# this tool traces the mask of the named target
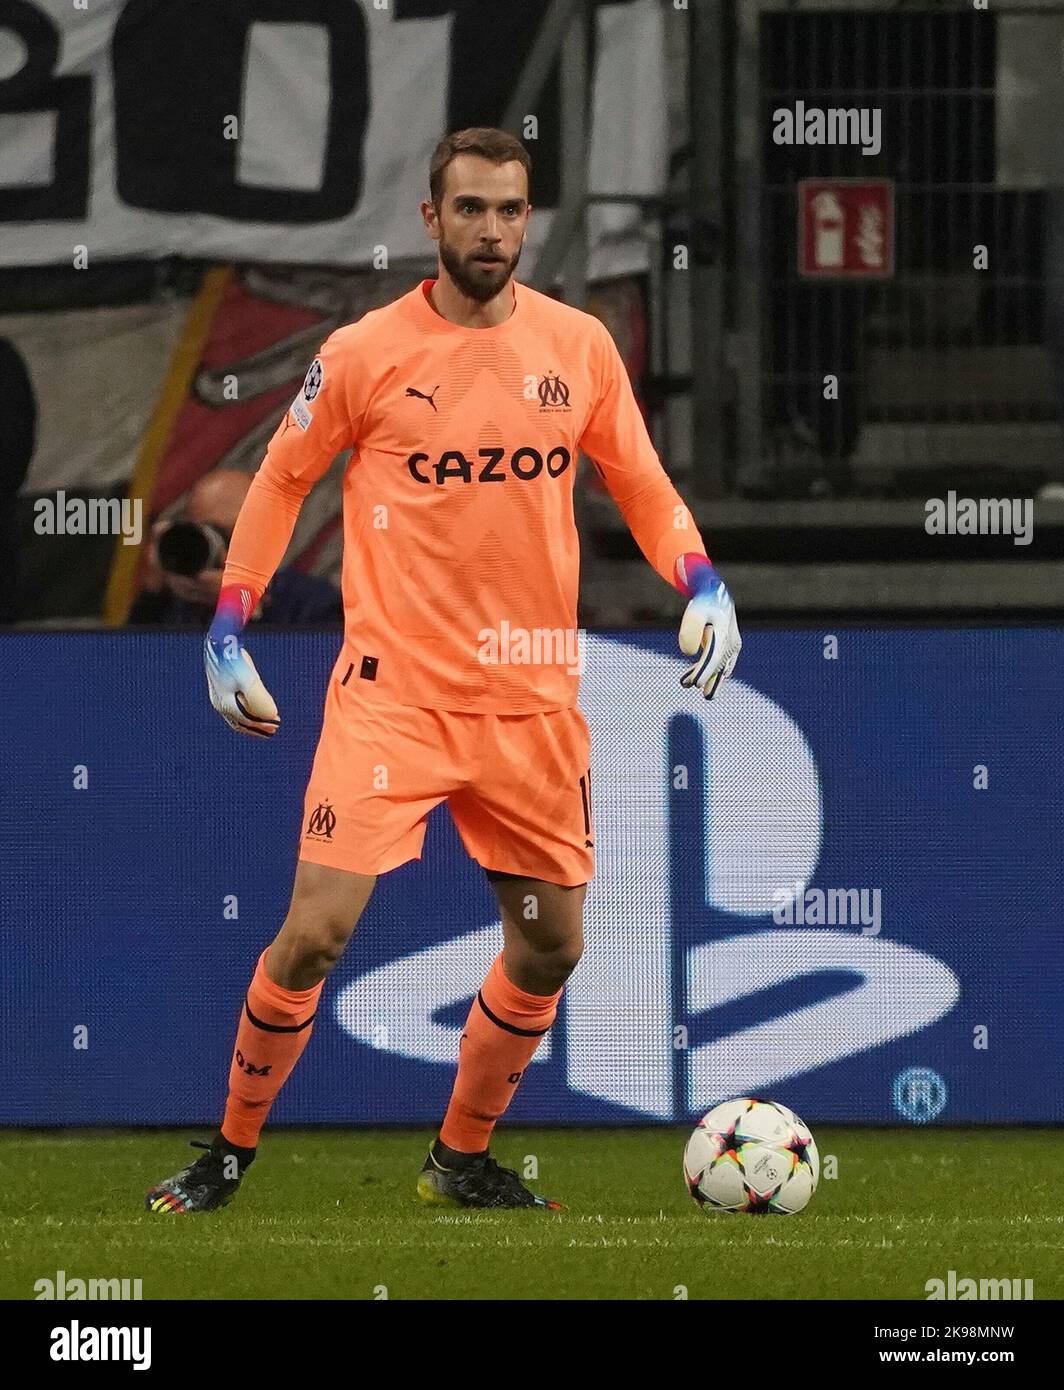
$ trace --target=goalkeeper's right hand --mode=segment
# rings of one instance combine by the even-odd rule
[[[260,678],[250,655],[243,646],[239,634],[255,606],[256,596],[241,584],[222,587],[216,614],[204,643],[204,658],[211,704],[234,730],[260,737],[273,737],[280,725],[279,714],[275,703]]]

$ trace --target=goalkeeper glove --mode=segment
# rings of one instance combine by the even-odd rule
[[[682,651],[695,659],[680,679],[682,687],[699,687],[707,700],[713,699],[734,668],[742,645],[737,625],[733,601],[724,583],[706,556],[699,553],[687,553],[676,560],[677,587],[690,599],[681,622],[678,641]]]
[[[234,730],[261,737],[271,737],[281,725],[277,707],[258,674],[253,661],[241,642],[240,633],[256,606],[257,595],[245,586],[231,585],[222,588],[215,616],[205,640],[204,657],[211,704]]]

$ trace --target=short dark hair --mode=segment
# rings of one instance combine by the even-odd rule
[[[446,169],[456,156],[462,154],[476,155],[499,164],[514,161],[521,163],[530,179],[531,175],[531,159],[523,143],[513,135],[500,129],[487,127],[472,127],[449,134],[438,143],[431,158],[429,183],[431,200],[436,208],[440,207]]]

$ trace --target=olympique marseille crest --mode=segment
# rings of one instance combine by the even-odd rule
[[[319,805],[311,815],[305,837],[316,840],[331,840],[332,833],[336,826],[336,813],[328,802]]]
[[[553,376],[548,373],[540,379],[538,387],[538,396],[541,408],[550,411],[566,411],[571,409],[568,386],[556,372]]]

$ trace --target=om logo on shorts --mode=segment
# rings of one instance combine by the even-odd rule
[[[305,838],[331,840],[332,833],[336,826],[336,814],[327,802],[318,805],[310,818]]]

